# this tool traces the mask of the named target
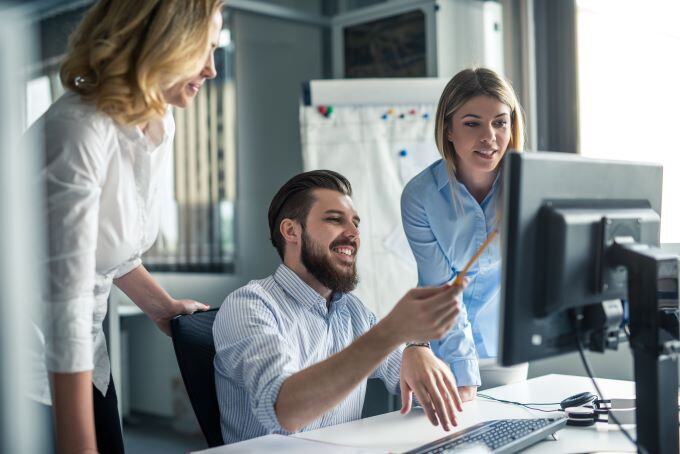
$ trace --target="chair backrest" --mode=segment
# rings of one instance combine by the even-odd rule
[[[215,348],[212,333],[212,327],[218,309],[212,309],[207,311],[178,316],[171,320],[171,329],[174,348],[183,380],[194,411],[202,431],[209,447],[219,446],[224,444],[221,432],[219,408],[216,393],[213,362],[215,354]]]

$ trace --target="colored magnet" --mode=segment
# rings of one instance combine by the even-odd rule
[[[402,149],[399,153],[399,156],[403,157],[407,156],[408,153],[406,149]]]
[[[328,119],[333,112],[333,107],[331,106],[318,106],[317,111],[322,115]]]
[[[429,117],[429,112],[428,114],[427,112],[423,114],[423,118],[426,119],[430,118]]]

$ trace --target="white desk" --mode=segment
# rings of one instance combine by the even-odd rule
[[[300,433],[292,436],[299,438],[366,450],[375,453],[402,452],[412,449],[447,435],[442,428],[432,426],[421,410],[413,410],[409,415],[401,416],[398,411],[312,431]],[[558,441],[549,439],[535,445],[524,452],[533,453],[581,453],[601,450],[625,452],[635,452],[634,447],[614,425],[600,423],[590,427],[567,427],[557,433]],[[584,391],[596,392],[588,378],[553,374],[528,380],[524,382],[483,391],[492,397],[526,403],[558,402],[565,398]],[[459,430],[483,421],[496,419],[542,417],[551,415],[517,406],[495,402],[478,397],[475,401],[465,403],[458,418]],[[606,398],[634,396],[634,382],[616,380],[598,379],[598,384]],[[227,446],[200,452],[214,454],[241,451],[231,449]],[[282,446],[276,452],[289,452]],[[243,449],[247,449],[247,443],[242,443]]]
[[[443,429],[432,426],[421,411],[413,412],[405,417],[395,412],[294,435],[306,439],[374,450],[378,452],[405,452],[447,435]],[[602,450],[635,452],[634,447],[615,426],[600,423],[590,427],[567,427],[559,432],[557,441],[550,439],[537,444],[525,451],[529,453],[578,453]],[[519,383],[486,390],[482,393],[498,398],[526,403],[557,402],[572,395],[586,391],[596,392],[589,378],[551,374]],[[465,428],[480,422],[493,419],[543,417],[551,414],[526,409],[522,407],[490,401],[482,398],[463,404],[463,412],[458,415],[459,428]],[[627,397],[635,395],[634,382],[616,380],[598,379],[598,384],[606,397]]]

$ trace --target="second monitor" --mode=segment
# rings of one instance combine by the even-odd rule
[[[630,344],[633,352],[636,386],[637,447],[642,452],[677,453],[679,449],[677,396],[680,343],[678,336],[678,257],[659,248],[662,180],[662,169],[660,165],[588,159],[576,155],[556,153],[509,153],[504,164],[504,199],[501,237],[503,254],[500,356],[501,363],[506,366],[579,350],[590,373],[583,349],[602,351],[608,348],[616,348],[622,326],[630,329]],[[624,312],[624,299],[629,310]]]
[[[504,164],[504,204],[502,236],[503,262],[501,300],[501,330],[499,350],[504,366],[544,358],[577,350],[569,309],[592,306],[601,307],[601,302],[625,300],[627,293],[627,271],[622,266],[606,267],[603,241],[611,241],[616,236],[631,236],[638,242],[658,247],[661,204],[662,169],[659,165],[596,160],[565,153],[526,152],[509,154]],[[616,312],[617,308],[613,304],[604,308]],[[608,219],[613,222],[608,226],[603,219]]]

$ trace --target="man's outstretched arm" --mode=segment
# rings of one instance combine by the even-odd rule
[[[292,375],[285,380],[281,386],[275,405],[275,412],[280,425],[286,430],[294,432],[306,426],[339,404],[357,386],[370,375],[386,357],[401,344],[409,340],[423,341],[442,337],[452,325],[460,309],[458,297],[463,287],[443,286],[435,288],[420,288],[409,291],[385,318],[345,349],[329,358]],[[435,411],[446,412],[453,407],[442,404]],[[452,417],[443,415],[439,418],[448,421]]]

